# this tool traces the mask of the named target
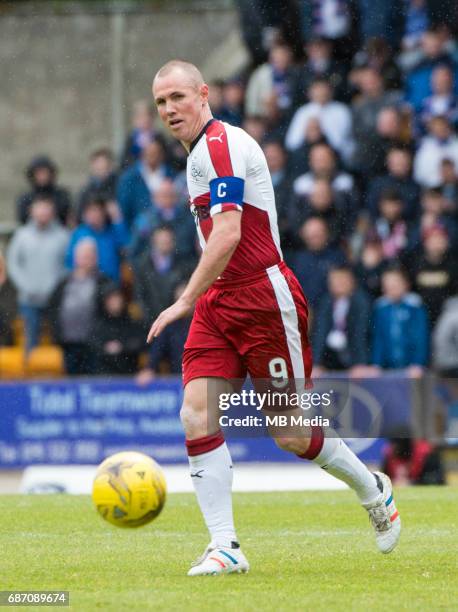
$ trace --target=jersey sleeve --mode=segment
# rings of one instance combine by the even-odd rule
[[[247,151],[245,142],[237,139],[235,134],[227,130],[222,122],[214,122],[206,132],[206,142],[208,154],[207,174],[210,190],[210,216],[230,210],[243,210],[244,187],[245,187]]]

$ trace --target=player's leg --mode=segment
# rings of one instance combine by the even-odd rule
[[[332,475],[348,484],[357,494],[361,503],[368,511],[375,529],[378,547],[383,552],[390,552],[398,541],[400,530],[400,519],[393,501],[391,483],[386,476],[378,474],[374,475],[368,469],[338,435],[329,429],[326,433],[321,427],[313,427],[299,431],[282,433],[278,427],[274,437],[278,446],[287,451],[295,453],[298,457],[313,461]],[[287,373],[288,377],[293,377],[299,389],[310,376],[312,364],[311,353],[307,338],[307,305],[298,281],[288,270],[277,270],[269,274],[271,289],[263,288],[264,297],[254,302],[270,307],[270,312],[266,314],[266,346],[261,347],[258,338],[255,349],[248,355],[248,370],[252,379],[269,377],[279,371],[279,363]]]
[[[193,565],[188,575],[205,575],[248,571],[249,565],[240,548],[234,526],[232,506],[232,486],[233,474],[231,457],[218,423],[218,398],[220,393],[231,393],[233,389],[229,382],[220,378],[196,378],[186,384],[182,409],[180,414],[186,437],[186,444],[189,460],[191,477],[201,511],[210,534],[211,541],[204,553]]]
[[[185,432],[192,481],[203,517],[210,533],[211,542],[204,553],[193,565],[188,576],[248,571],[249,566],[238,544],[233,521],[232,504],[232,463],[229,451],[219,426],[218,417],[219,393],[233,391],[226,379],[245,379],[246,372],[237,353],[220,332],[215,322],[214,315],[217,292],[210,290],[197,303],[183,357],[184,398],[181,413],[181,418]]]

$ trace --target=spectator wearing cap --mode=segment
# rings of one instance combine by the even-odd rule
[[[40,155],[33,158],[27,167],[26,172],[26,177],[30,185],[30,190],[18,197],[16,205],[16,216],[19,223],[24,224],[28,221],[31,205],[37,196],[41,196],[47,199],[51,199],[54,203],[56,219],[65,226],[70,221],[71,209],[71,198],[68,190],[57,185],[57,181],[58,169],[54,162],[46,155]]]
[[[89,159],[90,167],[90,173],[86,183],[79,193],[77,200],[77,218],[80,222],[83,209],[89,198],[96,194],[109,200],[114,200],[116,194],[117,174],[114,167],[114,158],[111,150],[107,148],[100,148],[92,152]]]
[[[47,196],[36,194],[30,209],[30,217],[26,224],[16,230],[9,246],[7,259],[9,276],[18,293],[19,309],[24,322],[26,342],[27,353],[38,344],[42,320],[45,315],[50,297],[54,289],[65,273],[64,260],[69,238],[68,231],[56,221],[54,201]]]
[[[330,83],[323,79],[316,79],[310,86],[308,92],[310,101],[297,109],[287,130],[285,142],[286,148],[290,151],[295,151],[303,145],[308,125],[311,120],[318,120],[323,134],[331,146],[335,149],[345,162],[349,161],[354,151],[354,145],[352,129],[352,114],[346,105],[332,99],[333,92]]]
[[[85,237],[75,246],[74,267],[67,277],[59,283],[50,300],[50,318],[53,328],[53,334],[55,342],[62,346],[66,373],[70,375],[83,375],[94,374],[94,355],[91,349],[91,335],[94,328],[95,321],[101,311],[103,291],[112,283],[109,278],[99,272],[98,265],[98,251],[96,242],[93,238]]]
[[[139,356],[145,345],[145,330],[139,322],[132,319],[128,312],[126,300],[121,290],[115,285],[109,285],[102,290],[101,301],[101,307],[95,322],[90,338],[90,345],[95,361],[95,372],[99,375],[129,375],[137,372]]]
[[[312,308],[315,308],[326,291],[328,273],[331,268],[345,263],[345,255],[341,249],[330,245],[329,229],[325,220],[315,216],[309,218],[300,226],[298,234],[302,247],[291,255],[290,265],[297,277]]]
[[[421,296],[427,310],[430,323],[432,327],[437,320],[445,300],[458,291],[458,261],[451,251],[449,237],[446,230],[443,226],[436,224],[424,230],[421,247],[413,252],[406,260],[406,264],[412,284],[412,288]]]
[[[347,266],[333,267],[328,273],[328,292],[321,298],[314,320],[312,345],[315,364],[329,370],[341,370],[367,364],[369,356],[369,327],[371,310],[369,299],[362,290],[358,288],[352,270]]]
[[[372,364],[383,369],[408,369],[408,373],[412,376],[418,376],[427,365],[429,360],[429,327],[427,313],[421,299],[417,294],[409,292],[409,282],[406,272],[398,267],[390,267],[382,273],[382,295],[375,303],[373,313],[373,319]]]
[[[389,149],[386,156],[386,173],[372,179],[369,184],[367,195],[367,207],[372,217],[375,218],[378,211],[378,203],[382,194],[389,191],[398,193],[403,203],[402,217],[407,220],[417,220],[420,213],[419,201],[420,197],[420,190],[419,185],[412,179],[412,154],[409,148],[398,144]]]
[[[128,234],[122,219],[122,215],[118,206],[115,201],[108,201],[102,196],[94,196],[89,199],[84,208],[82,222],[72,233],[66,256],[66,267],[71,270],[75,267],[75,246],[82,240],[89,237],[95,241],[98,251],[98,265],[100,272],[111,278],[115,283],[120,281],[120,265],[123,252],[128,244]]]
[[[453,162],[455,170],[458,171],[458,138],[453,133],[449,121],[444,117],[438,116],[432,118],[429,122],[427,135],[421,140],[420,145],[415,157],[414,166],[414,178],[422,187],[436,187],[440,185],[441,181],[441,166],[442,160],[447,159]]]

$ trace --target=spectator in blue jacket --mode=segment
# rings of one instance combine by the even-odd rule
[[[372,359],[373,364],[383,369],[397,369],[408,368],[412,374],[419,372],[428,364],[429,336],[429,327],[427,313],[419,295],[409,292],[408,278],[402,268],[392,267],[384,272],[382,276],[383,295],[375,302],[373,320],[373,336]]]
[[[151,208],[156,190],[165,178],[171,176],[171,171],[165,162],[165,153],[164,148],[160,141],[156,140],[145,145],[141,155],[141,159],[134,165],[126,170],[119,179],[117,191],[117,199],[121,208],[125,224],[130,231],[137,216],[141,213],[147,211]]]
[[[128,233],[123,221],[121,212],[117,204],[113,201],[106,201],[103,197],[95,196],[86,203],[83,213],[83,222],[73,231],[66,256],[66,267],[73,271],[75,263],[74,258],[76,244],[87,237],[93,238],[97,246],[99,266],[100,272],[117,282],[120,280],[120,266],[122,253],[128,242]]]
[[[421,112],[423,100],[432,94],[431,84],[431,77],[434,69],[440,66],[448,66],[453,74],[454,80],[455,94],[458,94],[458,66],[449,52],[446,46],[443,36],[443,32],[436,29],[430,29],[423,34],[421,43],[422,45],[422,58],[418,65],[409,72],[406,79],[406,99],[412,106],[415,112]]]

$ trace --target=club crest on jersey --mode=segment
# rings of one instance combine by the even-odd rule
[[[199,178],[203,178],[203,175],[201,170],[196,165],[194,160],[192,160],[191,165],[191,175],[194,179]]]

